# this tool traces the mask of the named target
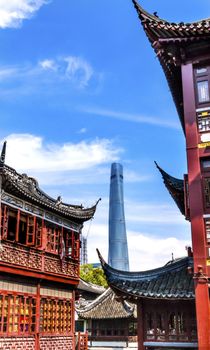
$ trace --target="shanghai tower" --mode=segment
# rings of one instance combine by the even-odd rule
[[[109,244],[108,263],[114,268],[120,270],[129,271],[129,264],[128,253],[127,238],[125,220],[124,209],[123,186],[123,168],[121,164],[117,163],[113,163],[111,167],[110,191],[109,204]]]

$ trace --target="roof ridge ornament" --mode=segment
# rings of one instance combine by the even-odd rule
[[[2,170],[4,166],[5,162],[6,151],[6,147],[7,141],[4,141],[1,153],[0,162],[0,170]]]

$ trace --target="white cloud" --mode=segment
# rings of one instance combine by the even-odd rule
[[[179,212],[175,206],[159,202],[155,203],[150,203],[138,202],[134,199],[125,200],[125,215],[129,254],[130,270],[143,270],[155,268],[164,265],[171,259],[172,255],[176,258],[186,255],[185,247],[190,244],[190,229],[189,224]],[[97,247],[107,261],[108,253],[108,213],[109,197],[102,197],[102,200],[99,204],[94,218],[89,229],[90,223],[86,223],[83,232],[84,236],[88,234],[88,256],[89,262],[98,262],[98,258],[96,252]],[[95,201],[92,199],[92,203]]]
[[[117,160],[121,151],[119,148],[115,148],[111,140],[103,139],[96,139],[92,141],[82,141],[78,143],[67,143],[61,144],[50,143],[46,144],[41,136],[36,136],[29,134],[11,134],[6,137],[7,143],[6,163],[13,167],[24,171],[28,170],[33,171],[50,173],[48,172],[69,171],[73,171],[92,168],[92,167]]]
[[[185,247],[190,245],[190,239],[178,239],[174,236],[170,236],[166,238],[156,237],[148,233],[143,233],[137,230],[135,231],[127,230],[130,270],[133,271],[138,271],[156,268],[165,265],[172,257],[172,252],[175,259],[186,255]],[[88,222],[83,229],[84,236],[89,232],[88,239],[88,261],[92,263],[100,261],[99,260],[95,249],[98,248],[105,260],[108,261],[108,219],[106,224],[92,223],[90,227]],[[96,216],[97,218],[97,211]]]
[[[81,128],[78,132],[79,134],[83,134],[87,132],[87,129],[85,128]]]
[[[55,61],[51,59],[47,59],[40,61],[39,64],[42,69],[46,70],[50,70],[57,71],[58,67]]]
[[[115,111],[102,108],[98,107],[80,107],[79,110],[92,115],[101,116],[130,122],[147,124],[176,129],[180,129],[180,125],[177,123],[169,120],[158,118],[160,117],[153,117],[145,115],[129,113],[127,113],[119,111]]]
[[[39,10],[41,6],[47,3],[49,1],[45,0],[0,0],[0,27],[2,28],[13,27],[19,27],[24,19],[31,18],[35,12]]]
[[[11,67],[6,68],[8,67],[3,67],[1,68],[0,69],[0,81],[4,81],[6,79],[13,77],[17,74],[17,69],[14,67],[9,68]]]
[[[60,84],[78,89],[86,89],[92,82],[100,85],[100,74],[96,73],[88,61],[78,56],[63,56],[65,57],[48,58],[40,60],[35,64],[26,63],[28,64],[13,66],[0,66],[0,81],[7,83],[8,81],[13,82],[19,81],[17,93],[31,91],[35,86],[35,91],[39,91],[46,84],[52,89],[45,89],[42,91],[54,91]],[[4,92],[3,85],[2,83],[2,92]],[[39,83],[40,89],[36,88]],[[27,89],[23,88],[27,85]],[[31,89],[28,89],[29,85]]]
[[[70,56],[64,58],[65,62],[67,62],[67,66],[65,74],[66,74],[66,77],[77,84],[79,88],[83,88],[86,87],[94,72],[92,66],[86,61],[80,57]]]
[[[147,223],[150,225],[161,224],[163,223],[169,225],[176,224],[181,224],[185,223],[183,217],[179,211],[175,204],[170,206],[168,203],[160,203],[158,200],[156,203],[152,202],[136,202],[125,200],[126,214],[127,221],[131,221],[137,223]]]
[[[174,236],[170,236],[166,238],[159,237],[155,237],[151,235],[137,232],[128,231],[128,240],[130,263],[131,269],[137,270],[141,270],[150,269],[161,266],[167,263],[172,257],[172,252],[175,259],[186,255],[185,247],[190,244],[190,240],[178,239]]]

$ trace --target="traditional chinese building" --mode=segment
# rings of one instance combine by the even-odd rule
[[[196,310],[199,349],[210,349],[210,319],[209,296],[210,261],[210,141],[210,19],[206,19],[192,23],[171,23],[147,12],[140,6],[136,0],[132,0],[144,30],[158,58],[166,77],[180,120],[186,139],[186,145],[188,173],[185,177],[181,193],[180,188],[181,182],[175,181],[169,175],[164,178],[167,188],[187,218],[191,223],[194,271]],[[180,199],[184,194],[184,209],[180,204]]]
[[[56,201],[50,197],[40,189],[36,180],[24,174],[20,174],[4,163],[6,144],[5,142],[2,152],[0,162],[1,223],[0,262],[0,349],[5,350],[17,349],[26,350],[36,350],[75,349],[74,337],[75,289],[79,282],[79,264],[80,234],[84,222],[92,218],[96,209],[96,205],[91,208],[85,209],[81,206],[64,204],[59,197]]]
[[[138,272],[130,272],[117,270],[113,268],[105,262],[99,252],[100,259],[109,285],[121,301],[126,300],[137,305],[137,316],[138,350],[148,350],[173,349],[182,350],[186,348],[197,349],[197,338],[195,308],[195,300],[193,276],[189,272],[193,266],[193,260],[191,256],[171,261],[164,266],[153,270]]]
[[[126,301],[120,302],[111,288],[108,288],[104,293],[99,296],[93,301],[85,305],[78,305],[77,312],[79,317],[78,322],[85,322],[85,327],[88,332],[89,345],[89,349],[103,349],[104,347],[111,349],[127,349],[132,343],[132,348],[137,348],[137,324],[136,309],[135,305]]]

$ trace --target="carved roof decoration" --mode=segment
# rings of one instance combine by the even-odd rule
[[[129,303],[125,301],[119,301],[111,288],[108,288],[105,292],[95,299],[95,300],[84,307],[77,307],[76,310],[80,318],[87,319],[99,319],[128,318],[137,315],[134,315],[135,308],[134,305]]]
[[[132,272],[116,270],[106,263],[98,251],[99,258],[100,260],[109,285],[117,295],[121,296],[124,299],[130,300],[134,302],[141,298],[153,299],[184,300],[191,300],[195,298],[193,275],[188,273],[188,268],[193,266],[193,258],[186,257],[171,261],[162,267],[146,271]]]
[[[90,219],[93,217],[96,210],[97,205],[99,201],[97,201],[95,205],[89,208],[85,208],[81,205],[74,205],[62,203],[60,195],[57,200],[53,199],[40,189],[37,180],[24,174],[20,174],[14,169],[4,164],[1,170],[2,184],[2,190],[17,197],[30,201],[34,204],[46,209],[50,210],[56,214],[64,216],[69,219],[72,219],[77,222],[81,223]]]
[[[182,102],[183,104],[180,63],[184,62],[188,59],[196,58],[198,51],[201,53],[208,49],[210,44],[210,18],[191,23],[186,23],[182,22],[178,23],[169,22],[147,12],[140,6],[136,0],[132,0],[144,30],[158,58],[166,76],[180,119],[183,129],[184,129],[183,115],[184,115]]]
[[[184,181],[180,179],[175,178],[170,175],[163,170],[163,169],[159,167],[159,165],[155,162],[156,165],[162,176],[163,180],[164,183],[171,196],[175,202],[179,209],[182,214],[185,215],[185,211],[184,192]]]

